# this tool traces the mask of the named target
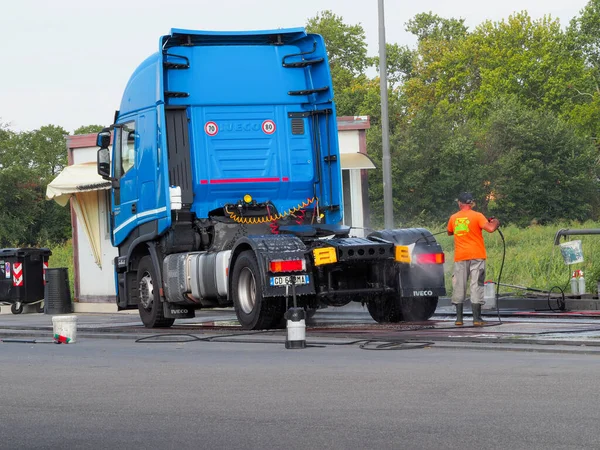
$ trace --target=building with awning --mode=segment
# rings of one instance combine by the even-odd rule
[[[47,187],[46,198],[55,200],[59,205],[64,206],[72,199],[71,205],[75,213],[78,222],[83,228],[89,242],[95,263],[101,268],[102,267],[100,219],[99,197],[102,195],[99,191],[109,190],[111,183],[103,179],[98,175],[96,161],[67,166]]]
[[[96,134],[67,136],[68,165],[47,187],[47,198],[52,199],[65,206],[71,201],[71,216],[73,231],[74,277],[74,291],[75,311],[116,311],[116,293],[114,281],[114,260],[118,253],[111,243],[109,226],[110,220],[110,203],[109,190],[111,183],[103,179],[97,174],[96,163]],[[344,224],[354,228],[352,234],[356,236],[365,236],[365,228],[369,227],[369,211],[367,170],[377,168],[367,154],[366,141],[366,130],[370,127],[369,118],[365,116],[345,116],[337,118],[344,201]]]

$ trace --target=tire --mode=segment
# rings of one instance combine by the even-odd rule
[[[146,256],[141,259],[137,272],[137,281],[139,301],[138,308],[141,320],[147,328],[165,328],[173,325],[175,319],[164,317],[163,305],[160,299],[159,290],[155,269],[150,256]]]
[[[39,313],[43,313],[44,311],[44,302],[42,301],[40,302],[38,302],[36,306],[36,311]]]
[[[404,297],[400,299],[400,308],[405,321],[412,322],[419,322],[428,320],[434,313],[437,307],[438,301],[438,297]]]
[[[257,330],[274,328],[281,320],[283,313],[281,299],[276,298],[270,299],[266,299],[262,298],[263,282],[256,257],[253,251],[248,250],[241,253],[237,259],[233,268],[232,277],[232,296],[236,315],[240,324],[244,329]]]
[[[379,297],[370,300],[367,304],[367,308],[373,320],[379,323],[396,323],[403,320],[403,315],[400,306],[400,302],[397,297],[389,296]]]
[[[21,314],[23,311],[23,303],[18,302],[11,305],[11,312],[14,314]]]

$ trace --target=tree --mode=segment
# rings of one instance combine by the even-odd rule
[[[465,19],[456,19],[452,18],[448,19],[443,18],[431,12],[417,14],[414,18],[409,20],[406,25],[405,30],[415,35],[419,42],[429,39],[440,41],[447,41],[455,39],[463,39],[467,34],[467,28],[464,23]]]
[[[507,221],[524,224],[532,220],[543,222],[561,219],[584,219],[598,217],[597,184],[597,164],[590,136],[599,136],[600,102],[595,93],[580,95],[590,84],[590,67],[577,49],[577,40],[563,32],[558,21],[547,17],[534,21],[524,11],[499,22],[486,21],[469,34],[460,21],[449,20],[428,14],[418,16],[407,26],[419,39],[411,70],[400,88],[400,110],[398,132],[392,139],[392,153],[396,215],[408,223],[444,220],[456,194],[469,189],[481,200],[480,208],[495,212]]]
[[[102,125],[84,125],[86,126],[81,126],[78,128],[74,130],[73,134],[76,135],[87,134],[98,133],[106,127]]]
[[[360,24],[354,25],[345,24],[342,17],[328,10],[319,13],[307,21],[306,28],[308,32],[322,35],[325,41],[329,62],[337,107],[338,115],[358,115],[356,108],[356,102],[353,98],[353,88],[367,80],[365,73],[366,69],[373,64],[373,60],[367,56],[367,47],[364,29]]]
[[[587,70],[586,77],[581,79],[578,83],[573,83],[568,86],[573,99],[573,106],[564,112],[569,117],[569,121],[578,127],[583,133],[596,137],[600,137],[600,0],[590,0],[579,16],[572,20],[566,32],[567,48],[571,54],[581,56]]]
[[[596,82],[595,89],[596,91],[600,89],[599,85],[600,77],[600,0],[590,0],[581,12],[579,17],[575,17],[571,22],[567,32],[571,38],[574,45],[574,50],[580,51],[583,55],[588,66],[593,69]]]
[[[549,111],[529,110],[513,99],[505,99],[496,103],[496,108],[487,121],[482,141],[485,147],[487,171],[490,189],[489,195],[493,202],[490,206],[491,211],[508,221],[525,226],[532,221],[546,223],[560,219],[583,220],[598,214],[597,184],[598,168],[595,159],[596,152],[592,141],[580,136],[565,122]]]
[[[0,198],[0,209],[4,212],[0,217],[0,245],[4,247],[24,245],[35,246],[43,242],[60,242],[70,238],[70,212],[68,208],[63,208],[45,199],[46,185],[67,165],[67,154],[65,142],[66,131],[59,126],[49,125],[36,130],[18,133],[13,132],[5,126],[0,128],[0,191],[4,193]]]

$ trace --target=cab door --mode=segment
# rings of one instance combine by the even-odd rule
[[[112,241],[115,246],[120,244],[136,226],[139,195],[138,184],[138,172],[136,162],[136,157],[139,145],[139,137],[136,131],[136,124],[134,120],[115,126],[113,168],[113,176],[118,180],[117,185],[112,191],[112,209],[113,213],[112,222]]]

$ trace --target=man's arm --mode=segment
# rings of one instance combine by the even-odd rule
[[[483,225],[482,229],[483,229],[488,232],[491,233],[497,230],[500,225],[500,224],[499,220],[495,218],[491,218],[490,220]]]

